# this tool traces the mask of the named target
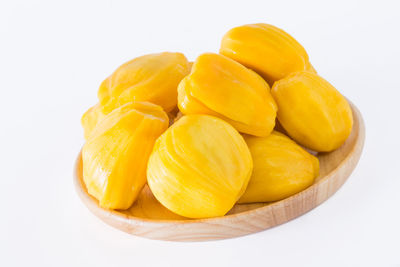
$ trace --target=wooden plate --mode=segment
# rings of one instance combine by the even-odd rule
[[[230,238],[258,232],[289,221],[307,212],[322,203],[337,191],[347,179],[357,164],[362,151],[365,135],[365,129],[362,117],[357,108],[351,102],[354,120],[353,131],[343,146],[333,152],[319,154],[320,166],[320,175],[312,186],[297,194],[283,200],[271,203],[241,204],[235,205],[229,213],[222,217],[203,219],[189,219],[159,220],[147,218],[145,212],[140,216],[132,216],[132,212],[109,210],[99,207],[98,201],[88,194],[82,178],[82,161],[80,153],[76,161],[74,172],[74,181],[78,195],[91,212],[109,225],[131,234],[152,239],[180,241],[200,241]]]

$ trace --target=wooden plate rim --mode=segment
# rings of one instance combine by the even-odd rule
[[[268,205],[241,212],[234,214],[229,214],[221,217],[197,219],[179,220],[158,220],[141,218],[125,214],[115,210],[104,209],[98,206],[98,201],[93,197],[87,193],[85,185],[81,177],[82,175],[78,174],[79,166],[81,163],[81,150],[75,162],[73,175],[75,187],[80,198],[90,210],[98,216],[98,211],[106,217],[113,215],[112,217],[118,220],[131,224],[140,225],[144,223],[154,225],[197,224],[208,223],[206,224],[219,223],[224,220],[234,221],[236,218],[257,213],[262,213],[279,206],[283,203],[291,200],[295,198],[302,198],[302,195],[310,194],[314,190],[319,187],[319,185],[328,181],[349,159],[353,157],[356,151],[359,150],[359,158],[363,147],[365,136],[365,126],[360,112],[354,104],[349,101],[353,112],[353,116],[358,120],[358,135],[356,138],[355,144],[351,149],[343,160],[339,163],[337,167],[332,170],[322,178],[306,189],[296,194],[282,200],[274,202]],[[312,209],[316,207],[330,197],[330,196],[311,208]],[[292,219],[296,218],[307,212],[307,211],[292,218]],[[357,158],[353,168],[353,170],[357,164],[358,160]],[[336,191],[341,187],[340,185]]]

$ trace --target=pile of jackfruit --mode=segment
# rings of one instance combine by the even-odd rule
[[[330,152],[340,147],[350,135],[353,122],[352,111],[346,99],[328,82],[318,75],[311,64],[304,48],[291,36],[279,28],[266,24],[252,24],[233,28],[223,36],[219,53],[206,53],[199,55],[193,63],[189,62],[183,54],[167,52],[141,56],[122,65],[101,83],[98,93],[99,103],[92,107],[83,115],[82,120],[86,142],[82,148],[83,177],[88,193],[98,200],[100,206],[109,209],[140,211],[149,214],[163,214],[169,218],[206,218],[224,216],[237,203],[271,202],[281,200],[299,192],[312,185],[319,173],[319,161],[314,152]]]

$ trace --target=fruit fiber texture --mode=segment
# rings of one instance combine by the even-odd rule
[[[110,76],[101,83],[98,93],[98,97],[104,113],[106,114],[110,112],[114,109],[126,103],[134,101],[145,101],[160,105],[167,113],[176,107],[177,101],[177,87],[179,83],[190,71],[190,65],[185,56],[180,53],[165,52],[163,53],[145,55],[134,59],[122,65]]]
[[[267,83],[257,74],[251,70],[225,56],[211,53],[206,53],[199,56],[194,63],[190,74],[183,79],[178,87],[178,107],[183,114],[206,114],[218,117],[228,122],[239,131],[245,133],[258,136],[267,136],[273,129],[275,122],[277,106],[270,93],[270,89]]]
[[[134,203],[127,211],[130,215],[141,218],[157,220],[184,220],[189,218],[183,217],[172,212],[166,208],[155,198],[150,189],[146,184],[142,190],[137,199]]]
[[[310,149],[320,152],[327,152],[335,150],[343,144],[351,132],[353,123],[352,111],[346,99],[329,83],[321,77],[313,73],[303,71],[294,73],[283,79],[275,83],[272,89],[272,94],[278,105],[278,111],[277,116],[280,123],[291,137],[300,144]]]
[[[94,129],[90,137],[85,144],[82,150],[83,170],[83,179],[90,195],[98,199],[100,206],[105,208],[114,209],[126,209],[130,207],[135,200],[142,189],[146,182],[146,169],[148,158],[152,150],[155,141],[168,127],[168,117],[161,107],[150,103],[142,102],[135,102],[133,103],[128,103],[114,110],[103,118]]]
[[[246,190],[238,202],[240,203],[269,202],[283,199],[301,191],[312,185],[319,172],[319,162],[317,158],[310,154],[292,140],[280,132],[274,131],[268,136],[264,137],[245,136],[245,140],[250,150],[254,164],[252,175]]]
[[[155,146],[149,160],[147,172],[148,185],[156,198],[166,207],[173,212],[182,216],[192,218],[202,218],[224,216],[241,196],[245,190],[251,174],[253,165],[249,150],[242,136],[229,124],[218,118],[206,115],[188,115],[182,117],[157,139]]]
[[[220,53],[235,60],[258,73],[271,85],[276,81],[281,79],[293,72],[305,70],[311,71],[315,71],[309,62],[309,58],[304,48],[290,35],[277,27],[267,24],[259,23],[240,26],[232,29],[225,34],[221,42]]]
[[[83,115],[81,119],[81,123],[84,130],[84,134],[85,140],[89,139],[94,129],[100,120],[101,121],[105,116],[106,115],[102,112],[102,108],[100,104],[98,103],[87,110]]]

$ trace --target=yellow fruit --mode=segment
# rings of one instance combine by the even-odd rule
[[[206,114],[218,117],[228,122],[241,132],[258,136],[265,136],[269,134],[274,127],[277,107],[270,93],[270,89],[268,85],[259,75],[236,62],[224,56],[210,53],[206,53],[199,56],[194,63],[190,75],[186,76],[181,82],[178,87],[178,106],[183,114]]]
[[[321,152],[328,152],[336,149],[342,145],[350,134],[352,129],[353,119],[351,109],[346,99],[329,83],[321,77],[315,74],[304,71],[295,73],[275,83],[272,89],[272,94],[278,105],[278,120],[290,136],[300,144],[310,149]]]
[[[240,198],[239,203],[265,202],[276,201],[286,198],[303,190],[312,184],[319,171],[319,163],[317,158],[310,154],[285,135],[274,130],[268,137],[260,137],[244,136],[251,153],[254,165],[253,172],[246,190],[242,197]]]
[[[173,123],[174,123],[184,116],[182,112],[179,111],[175,117]]]
[[[113,74],[103,81],[98,92],[98,97],[103,108],[103,112],[107,114],[116,108],[126,103],[134,101],[146,101],[160,105],[167,113],[176,107],[177,101],[177,87],[179,83],[190,71],[190,64],[182,53],[177,53],[163,52],[165,53],[151,54],[136,58],[120,66]]]
[[[146,166],[155,141],[168,127],[168,118],[164,111],[158,106],[150,103],[142,102],[134,102],[122,106],[116,109],[104,117],[97,125],[84,146],[82,150],[83,170],[83,179],[90,195],[94,196],[98,200],[101,207],[112,209],[126,209],[130,207],[146,182]]]
[[[141,218],[157,220],[183,220],[188,218],[183,217],[172,212],[166,208],[155,198],[150,189],[146,184],[142,190],[137,199],[134,203],[127,211],[130,215]]]
[[[242,136],[229,124],[218,118],[206,115],[188,115],[182,117],[157,139],[155,146],[149,160],[147,171],[148,184],[155,197],[166,207],[173,212],[182,216],[192,218],[202,218],[222,216],[230,210],[243,193],[246,187],[252,171],[252,159],[248,148]]]
[[[240,26],[232,29],[226,33],[222,40],[220,53],[237,61],[247,67],[252,69],[258,73],[272,85],[274,81],[280,80],[293,72],[305,70],[313,71],[313,68],[309,62],[308,56],[305,50],[292,36],[280,29],[272,25],[259,23]]]
[[[88,140],[93,130],[99,121],[101,121],[105,116],[99,103],[92,107],[87,110],[83,115],[81,119],[81,123],[84,130],[84,136],[86,140]]]

